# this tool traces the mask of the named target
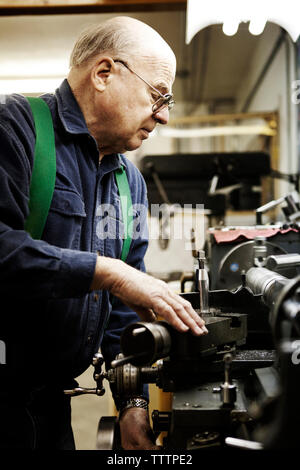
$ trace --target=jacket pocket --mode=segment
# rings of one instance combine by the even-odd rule
[[[64,248],[77,249],[80,247],[81,232],[84,221],[86,217],[85,205],[79,194],[65,189],[56,187],[54,191],[52,200],[44,232],[43,238],[50,243]]]

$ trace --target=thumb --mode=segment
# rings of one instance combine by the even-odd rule
[[[141,319],[142,321],[149,322],[153,322],[157,320],[157,318],[155,314],[152,309],[149,308],[139,307],[132,306],[131,308],[136,312]]]

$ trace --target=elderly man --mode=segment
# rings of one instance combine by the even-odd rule
[[[158,124],[167,124],[172,100],[171,89],[175,74],[175,57],[168,45],[153,29],[141,22],[127,17],[117,17],[87,31],[78,40],[72,53],[70,73],[55,94],[42,95],[50,109],[55,133],[56,161],[56,182],[50,209],[41,240],[34,239],[23,229],[28,213],[28,202],[36,139],[34,121],[27,99],[20,95],[9,95],[0,109],[0,150],[1,184],[0,188],[1,252],[1,298],[0,339],[6,343],[7,363],[0,365],[0,447],[74,449],[69,398],[62,393],[64,389],[77,383],[73,380],[88,367],[94,354],[100,346],[108,365],[118,352],[120,333],[127,324],[140,318],[151,322],[158,314],[180,331],[200,335],[207,332],[204,323],[188,303],[170,290],[166,284],[145,274],[143,260],[147,245],[143,217],[140,218],[140,229],[132,239],[126,263],[119,259],[122,248],[122,237],[111,232],[110,225],[117,221],[122,227],[122,212],[114,172],[123,166],[128,179],[133,206],[147,207],[145,184],[139,172],[121,153],[138,148]],[[141,390],[141,400],[116,403],[121,412],[120,423],[123,449],[146,449],[154,446],[149,423],[145,396]],[[113,215],[104,216],[102,207],[113,208]],[[108,232],[103,230],[103,217],[108,225]]]

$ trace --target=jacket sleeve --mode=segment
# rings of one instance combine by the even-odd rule
[[[65,249],[51,245],[44,241],[32,239],[24,229],[24,223],[28,215],[28,208],[30,181],[33,164],[35,139],[33,120],[29,106],[23,97],[9,98],[10,102],[0,105],[0,176],[1,180],[0,191],[0,290],[2,298],[9,297],[17,293],[25,299],[51,299],[58,298],[79,297],[87,293],[91,284],[96,261],[96,254],[76,251]]]

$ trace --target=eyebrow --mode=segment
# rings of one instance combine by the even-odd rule
[[[171,93],[171,92],[165,82],[158,82],[152,85],[157,89],[163,94]]]

